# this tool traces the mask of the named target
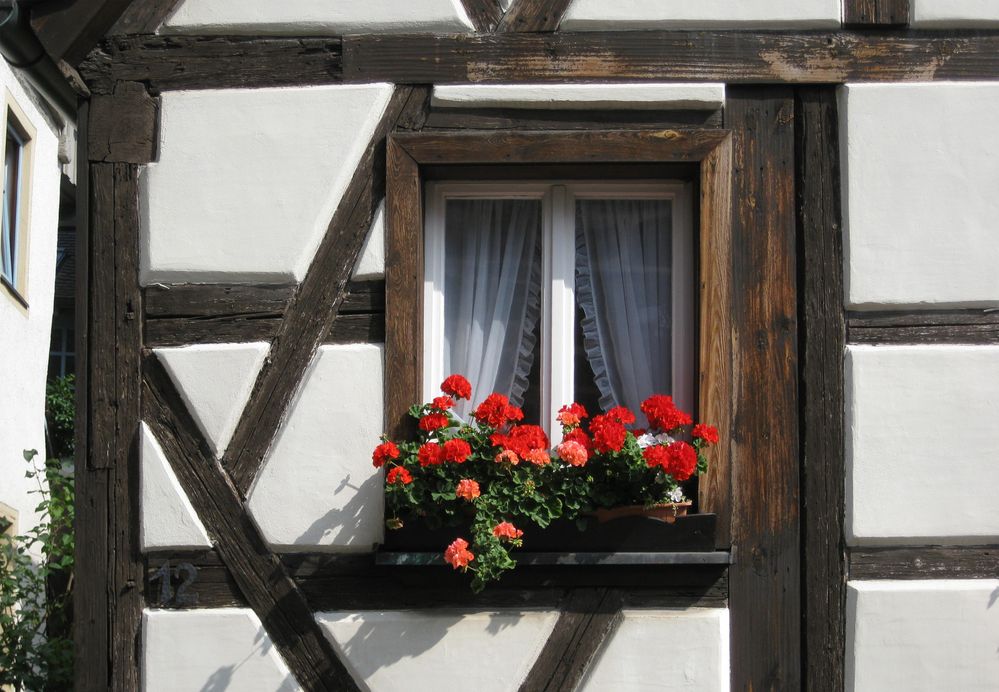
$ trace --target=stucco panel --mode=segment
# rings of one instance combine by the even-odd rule
[[[702,0],[695,2],[682,0],[573,0],[559,28],[563,30],[606,30],[623,29],[748,27],[761,28],[837,28],[841,22],[840,0]]]
[[[911,26],[925,28],[966,27],[993,27],[999,24],[999,4],[993,0],[912,0],[912,15]]]

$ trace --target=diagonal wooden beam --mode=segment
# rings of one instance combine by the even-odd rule
[[[520,688],[520,692],[571,692],[576,689],[605,640],[616,628],[622,618],[621,610],[622,596],[618,590],[604,589],[579,589],[572,593],[544,647]]]
[[[503,15],[503,10],[498,0],[461,0],[463,6],[467,14],[474,24],[476,31],[485,33],[494,31],[497,27]]]
[[[32,3],[31,12],[31,25],[47,53],[56,61],[63,59],[72,66],[78,65],[106,34],[131,3],[140,4],[146,0],[60,0],[56,2]]]
[[[512,5],[505,14],[500,22],[497,30],[501,32],[555,32],[572,0],[515,0]]]
[[[275,554],[269,549],[242,501],[238,492],[216,460],[164,368],[153,355],[147,355],[143,363],[143,418],[157,438],[183,489],[212,539],[219,554],[249,605],[255,611],[298,683],[307,690],[328,692],[359,689],[315,619],[305,598]]]
[[[141,0],[130,4],[109,31],[108,35],[141,34],[154,34],[175,8],[181,0]]]
[[[395,92],[365,152],[341,201],[305,278],[292,298],[271,348],[268,359],[258,376],[253,391],[231,441],[223,463],[239,491],[245,496],[278,430],[290,403],[317,349],[333,326],[346,292],[346,286],[357,260],[377,206],[384,193],[384,171],[383,166],[386,134],[394,129],[410,129],[422,125],[431,90],[425,87],[400,87]]]

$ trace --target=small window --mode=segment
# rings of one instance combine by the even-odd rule
[[[5,126],[5,136],[3,148],[3,188],[2,211],[0,215],[0,278],[22,303],[26,288],[27,250],[27,180],[30,168],[30,147],[31,137],[12,107],[8,108]]]
[[[453,371],[466,375],[477,389],[476,402],[493,390],[508,396],[533,420],[541,420],[549,432],[559,430],[554,418],[560,405],[577,400],[593,413],[621,405],[638,412],[640,401],[654,393],[669,393],[685,408],[694,409],[695,341],[695,272],[691,188],[687,182],[625,182],[591,183],[439,183],[427,186],[424,288],[424,395],[428,401],[438,383]],[[457,415],[467,415],[472,405],[465,401]]]

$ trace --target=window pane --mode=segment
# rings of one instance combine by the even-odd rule
[[[640,402],[653,393],[672,394],[673,241],[672,201],[620,199],[616,200],[578,200],[576,207],[576,247],[577,354],[575,380],[577,400],[593,409],[607,410],[616,405],[627,406],[638,414]]]
[[[538,323],[541,306],[541,231],[542,207],[540,200],[450,199],[446,203],[445,222],[444,346],[444,374],[462,373],[472,382],[474,404],[496,391],[509,397],[514,403],[525,407],[525,415],[536,417],[540,402],[539,376],[531,376],[538,349]],[[469,403],[457,407],[458,415],[465,417],[471,409]]]
[[[2,218],[2,227],[0,245],[0,256],[2,256],[2,273],[12,284],[16,285],[17,219],[17,194],[21,146],[19,141],[8,126],[4,158],[4,176]]]

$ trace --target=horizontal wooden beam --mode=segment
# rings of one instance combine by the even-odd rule
[[[999,545],[984,546],[929,546],[853,548],[848,551],[849,578],[854,580],[877,579],[994,579],[999,577]]]
[[[999,344],[999,310],[942,310],[934,311],[851,313],[847,319],[847,342],[854,344]]]
[[[80,71],[94,93],[110,93],[116,80],[146,82],[152,90],[279,86],[384,81],[400,84],[632,81],[723,81],[729,83],[839,83],[850,81],[986,80],[999,78],[999,32],[920,32],[903,30],[871,32],[688,31],[505,33],[471,35],[366,35],[304,39],[234,36],[135,36],[110,38],[87,58]]]

